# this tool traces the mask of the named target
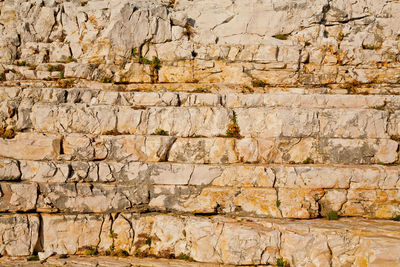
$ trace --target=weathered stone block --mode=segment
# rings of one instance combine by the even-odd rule
[[[318,201],[324,194],[324,189],[282,189],[281,187],[278,191],[278,198],[280,202],[279,207],[283,217],[290,218],[301,218],[305,219],[317,217],[319,213],[319,208]]]
[[[11,183],[0,183],[0,211],[7,212],[25,211],[34,210],[36,205],[37,197],[37,184]]]
[[[176,138],[168,136],[127,136],[107,137],[102,137],[102,139],[105,144],[107,148],[108,152],[107,158],[113,160],[119,161],[123,160],[138,161],[147,161],[151,162],[166,161],[167,159],[167,155],[171,148]]]
[[[100,234],[104,231],[104,235],[108,236],[109,230],[107,227],[108,221],[104,215],[96,214],[66,215],[58,215],[42,214],[43,239],[42,242],[43,250],[55,252],[58,254],[74,254],[79,251],[83,251],[88,248],[95,247],[100,241]]]
[[[19,169],[18,161],[9,159],[0,159],[0,181],[11,181],[20,179],[21,173]]]
[[[194,187],[182,186],[169,186],[155,185],[151,195],[151,200],[149,205],[152,209],[166,211],[171,210],[195,213],[214,213],[219,211],[226,212],[232,212],[234,209],[232,201],[236,193],[240,190],[236,188],[216,188],[212,187],[203,189]]]
[[[40,225],[39,216],[34,214],[2,214],[0,217],[0,232],[4,233],[0,236],[0,255],[17,256],[26,256],[32,254],[38,242],[39,236],[39,229]]]
[[[270,217],[278,218],[283,216],[282,215],[279,209],[280,204],[279,204],[277,196],[277,191],[273,188],[243,188],[238,196],[236,196],[234,200],[234,204],[242,211],[246,214]]]
[[[173,144],[169,153],[168,161],[173,162],[201,163],[233,163],[238,162],[237,156],[234,150],[234,139],[226,138],[184,138],[178,138],[174,144]]]
[[[321,136],[326,137],[335,138],[388,138],[388,134],[386,132],[386,122],[388,119],[388,111],[369,110],[335,109],[337,110],[328,110],[320,112],[318,116]]]
[[[75,212],[81,213],[98,212],[108,213],[111,212],[119,212],[148,202],[148,189],[145,184],[134,186],[87,184],[40,184],[39,188],[40,192],[38,200],[37,209],[43,212],[52,212],[57,211],[70,213]]]
[[[285,109],[275,109],[253,108],[249,108],[245,109],[235,109],[237,116],[237,121],[240,129],[240,133],[245,136],[268,138],[273,137],[301,137],[314,136],[319,132],[317,113],[316,111],[300,109],[293,109],[289,110]]]
[[[3,157],[26,160],[36,160],[55,159],[59,155],[60,151],[60,138],[55,136],[47,135],[36,133],[18,133],[14,139],[6,140],[0,138],[0,156]]]

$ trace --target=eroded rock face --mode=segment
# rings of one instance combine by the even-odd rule
[[[397,230],[398,223],[394,222],[383,223],[379,221],[353,220],[342,219],[337,222],[330,222],[322,220],[296,222],[271,220],[261,220],[246,218],[240,222],[222,217],[202,218],[187,216],[178,217],[167,215],[143,216],[122,213],[111,221],[106,217],[102,219],[97,215],[59,216],[44,215],[45,230],[48,226],[51,232],[44,232],[45,250],[52,250],[61,253],[73,253],[86,246],[97,246],[99,250],[108,249],[111,244],[130,253],[141,253],[145,255],[190,255],[194,260],[204,262],[218,262],[242,265],[247,264],[274,264],[281,254],[294,266],[310,264],[317,266],[325,266],[331,262],[335,265],[352,264],[359,266],[363,262],[370,264],[395,264],[399,259],[397,253],[389,256],[384,254],[398,249],[400,237]],[[368,243],[375,248],[373,257],[367,255]],[[62,234],[63,230],[68,224],[71,231],[67,234]],[[62,247],[58,244],[67,244]],[[108,234],[112,230],[113,235]],[[91,229],[87,228],[90,223]],[[376,235],[381,236],[378,240]]]
[[[203,262],[239,265],[276,265],[281,257],[294,266],[398,266],[400,246],[399,224],[400,208],[399,128],[400,90],[400,2],[307,0],[293,1],[126,0],[66,1],[56,0],[0,1],[0,256],[26,256],[39,252],[42,260],[53,254],[128,254],[140,257],[182,258]],[[94,259],[88,265],[132,265]],[[341,217],[338,221],[323,219]]]
[[[145,1],[107,0],[84,3],[57,1],[6,1],[2,3],[0,51],[3,68],[8,69],[7,64],[15,64],[16,60],[32,65],[52,63],[67,63],[63,75],[68,78],[100,79],[111,78],[117,82],[206,82],[251,84],[253,80],[261,80],[271,85],[322,84],[341,84],[351,89],[351,84],[387,83],[394,84],[399,82],[399,48],[398,41],[400,30],[398,23],[400,6],[397,1],[383,2],[333,2],[325,0],[305,0],[294,4],[290,1],[275,1],[263,2],[252,0],[245,3],[230,0],[211,3],[207,0],[170,2],[158,0]],[[59,74],[40,67],[32,69],[23,66],[14,72],[5,72],[8,80],[24,78],[33,79],[57,78]],[[140,56],[151,61],[154,56],[162,60],[162,68],[156,71],[149,65],[139,63]]]
[[[38,215],[30,214],[31,215],[19,214],[20,215],[14,214],[10,215],[2,214],[0,217],[0,229],[3,234],[1,235],[0,240],[0,255],[19,256],[24,256],[31,255],[34,251],[36,245],[37,245],[39,237],[39,230],[40,224]]]

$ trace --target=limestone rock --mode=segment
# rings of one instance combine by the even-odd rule
[[[6,159],[1,159],[0,162],[0,180],[3,181],[8,181],[17,180],[20,178],[21,174],[20,169],[19,171],[18,161],[14,160]]]
[[[34,214],[2,214],[0,217],[0,230],[4,233],[0,239],[0,255],[21,256],[26,256],[32,254],[38,241],[39,237],[39,226],[40,228],[39,216]]]
[[[59,155],[60,147],[60,140],[58,137],[36,133],[19,133],[14,139],[6,140],[0,138],[0,156],[18,159],[35,160],[54,159]]]
[[[0,211],[7,211],[11,212],[20,211],[27,211],[34,210],[36,205],[37,197],[37,185],[33,184],[23,184],[5,183],[1,183],[0,186],[1,191],[0,202]]]

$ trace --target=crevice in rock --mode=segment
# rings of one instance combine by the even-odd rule
[[[33,252],[35,253],[43,251],[44,247],[44,228],[42,214],[40,213],[38,213],[39,223],[39,230],[37,242],[33,248]]]

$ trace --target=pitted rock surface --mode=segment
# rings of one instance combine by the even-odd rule
[[[288,0],[219,0],[149,0],[26,0],[4,0],[0,5],[0,266],[287,266],[400,266],[400,152],[400,2],[395,0],[376,1]]]

